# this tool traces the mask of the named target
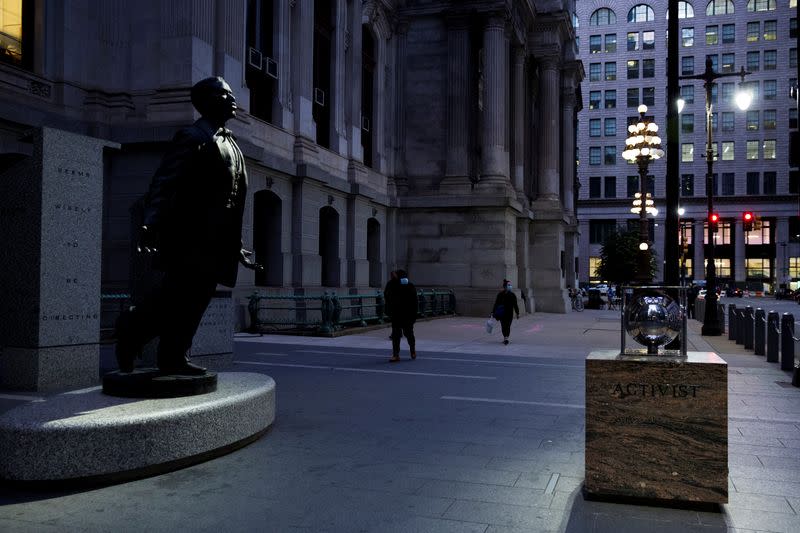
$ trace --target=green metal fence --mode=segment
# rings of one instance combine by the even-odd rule
[[[338,295],[335,291],[326,291],[321,294],[304,296],[274,296],[256,292],[250,296],[248,307],[250,318],[250,331],[256,332],[281,329],[305,329],[314,330],[322,334],[329,334],[348,326],[366,326],[370,324],[379,324],[389,319],[386,314],[384,297],[382,291],[359,294]],[[455,313],[455,295],[453,290],[426,289],[417,291],[418,301],[418,317],[427,317]]]

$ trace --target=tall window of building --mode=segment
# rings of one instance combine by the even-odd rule
[[[746,82],[739,85],[744,90],[751,92],[753,100],[757,102],[759,100],[760,90],[760,81],[752,81],[750,82]]]
[[[690,113],[683,113],[680,115],[681,119],[681,133],[694,133],[694,114]]]
[[[590,244],[601,244],[616,231],[616,220],[593,219],[589,221],[589,240]]]
[[[754,245],[767,244],[771,244],[771,221],[767,219],[762,220],[760,229],[755,229],[748,234],[748,244]]]
[[[589,137],[601,137],[601,118],[594,118],[589,120]]]
[[[722,173],[722,189],[721,194],[727,196],[734,196],[734,184],[735,180],[734,173]]]
[[[763,38],[766,41],[773,41],[777,39],[777,20],[771,20],[769,21],[764,21],[763,30],[764,31]]]
[[[765,50],[764,53],[763,66],[764,64],[764,70],[772,70],[776,69],[777,65],[777,50]]]
[[[714,45],[718,44],[718,32],[719,28],[718,25],[708,25],[705,29],[705,39],[707,45]]]
[[[694,196],[694,174],[681,174],[681,187],[680,192],[681,196],[688,197]]]
[[[601,147],[595,146],[589,147],[589,165],[601,165]]]
[[[694,75],[694,56],[685,56],[681,58],[681,75]]]
[[[722,101],[730,104],[734,103],[734,93],[735,83],[721,83],[721,93]]]
[[[682,0],[678,2],[678,19],[694,18],[694,10],[692,4],[688,2]],[[667,10],[667,18],[669,17],[669,13]]]
[[[718,87],[720,87],[716,84],[714,84],[711,89],[711,102],[715,105],[718,101]]]
[[[589,279],[596,280],[600,279],[599,274],[599,268],[602,262],[601,257],[595,256],[591,256],[589,259]]]
[[[723,132],[733,132],[735,129],[735,112],[722,112],[721,115],[722,121],[721,128]]]
[[[32,67],[33,52],[34,22],[34,7],[36,2],[32,0],[0,0],[0,62],[8,63],[18,67],[28,69]]]
[[[604,66],[605,68],[605,81],[614,81],[617,77],[616,62],[606,62]]]
[[[601,176],[593,176],[589,178],[589,198],[601,198]]]
[[[681,143],[681,162],[693,162],[694,158],[693,156],[694,152],[694,147],[693,143]]]
[[[763,80],[763,100],[772,100],[776,99],[777,93],[777,80]]]
[[[630,9],[628,13],[627,20],[629,22],[646,22],[653,21],[655,17],[653,9],[649,5],[643,4],[638,4]]]
[[[644,50],[655,49],[655,31],[642,31],[642,42]]]
[[[706,57],[706,62],[711,61],[711,67],[715,72],[719,72],[719,56],[716,54],[707,54]]]
[[[733,0],[710,0],[707,5],[706,10],[706,15],[708,16],[730,14],[734,14],[735,10]]]
[[[605,198],[616,198],[616,176],[605,176],[604,181],[604,194]]]
[[[272,111],[276,88],[277,64],[273,59],[274,10],[272,0],[263,1],[249,0],[247,4],[247,27],[246,31],[247,49],[247,60],[245,70],[245,82],[250,91],[250,111],[251,115],[267,122],[272,122]],[[0,19],[5,18],[0,13]]]
[[[768,279],[770,278],[770,266],[771,260],[767,258],[746,258],[745,264],[746,276],[747,278]],[[748,238],[749,244],[754,244],[751,239]]]
[[[747,51],[747,64],[746,69],[751,72],[757,72],[760,68],[760,51]]]
[[[616,135],[616,118],[605,118],[604,121],[604,135],[608,137]]]
[[[792,68],[796,68],[797,66],[797,48],[790,48],[789,51],[789,67]]]
[[[601,91],[589,91],[589,109],[599,109],[601,101]]]
[[[718,195],[719,187],[718,173],[713,173],[712,176],[712,183],[711,194],[714,195]],[[706,182],[706,188],[707,186],[707,180]]]
[[[757,42],[760,37],[760,22],[756,21],[747,23],[747,42]]]
[[[316,125],[317,137],[317,144],[326,148],[330,148],[331,74],[332,56],[335,48],[332,46],[334,13],[332,4],[323,0],[315,0],[314,7],[313,83],[313,97],[312,116]]]
[[[639,50],[639,32],[627,32],[627,51],[635,51]]]
[[[628,108],[638,108],[639,104],[639,88],[628,88],[626,92],[626,99]]]
[[[763,147],[763,159],[776,159],[776,140],[772,139],[767,139],[769,140],[764,140]]]
[[[646,87],[642,89],[642,103],[648,106],[652,106],[655,105],[655,87]]]
[[[722,44],[730,44],[735,42],[735,24],[722,24]]]
[[[616,23],[616,15],[614,11],[608,8],[599,8],[592,13],[590,17],[590,26],[600,26],[614,24]]]
[[[607,109],[616,108],[616,90],[605,90],[605,108]]]
[[[602,52],[602,35],[591,35],[589,41],[590,47],[589,45],[590,53],[594,54]]]
[[[721,63],[722,61],[721,72],[724,73],[729,73],[734,72],[735,68],[735,53],[722,53],[721,56]]]
[[[776,0],[747,0],[747,12],[756,12],[771,11],[776,9]]]
[[[642,78],[653,78],[655,75],[655,59],[644,59],[642,63]]]
[[[631,198],[635,197],[635,193],[639,192],[639,180],[638,176],[632,176],[628,175],[627,178],[627,197]]]
[[[759,172],[747,172],[746,179],[746,195],[760,195],[759,182]]]
[[[610,53],[616,52],[617,48],[617,38],[615,33],[611,34],[605,34],[604,38],[605,48],[605,52]]]
[[[604,146],[604,165],[615,165],[617,161],[617,152],[615,146]]]
[[[694,85],[685,85],[680,87],[680,94],[686,105],[694,103]]]
[[[746,113],[746,131],[757,131],[759,128],[759,110],[748,110]]]
[[[759,140],[747,140],[746,143],[746,160],[757,160],[759,157]]]
[[[627,79],[639,79],[639,60],[627,60]]]
[[[682,28],[681,33],[682,33],[681,38],[682,38],[681,42],[683,47],[692,47],[694,44],[694,27],[688,28]]]
[[[777,124],[776,125],[778,114],[775,109],[765,109],[763,115],[764,122],[762,124],[765,130],[774,130]]]
[[[763,191],[765,195],[776,195],[776,172],[772,171],[765,171],[763,174]]]
[[[601,81],[601,63],[590,63],[589,67],[589,82]]]
[[[718,119],[719,115],[718,112],[712,112],[711,117],[711,121],[712,131],[714,132],[718,131]]]
[[[734,160],[735,150],[735,146],[734,141],[722,141],[722,161],[730,161]]]
[[[789,128],[792,129],[797,129],[798,127],[798,109],[796,108],[790,108],[789,111]]]
[[[794,17],[790,19],[789,30],[790,38],[794,39],[797,38],[798,34],[797,27],[797,19],[798,18]]]

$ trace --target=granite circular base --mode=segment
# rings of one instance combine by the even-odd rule
[[[218,390],[206,394],[164,399],[138,399],[109,396],[97,388],[63,393],[17,407],[0,415],[0,478],[6,481],[51,486],[51,482],[72,483],[105,483],[133,479],[176,469],[227,453],[257,439],[275,420],[275,381],[263,374],[222,372],[218,374]]]
[[[198,376],[165,374],[154,368],[135,369],[133,373],[121,373],[117,371],[106,374],[103,378],[103,393],[112,396],[135,398],[171,398],[204,394],[214,392],[217,388],[217,373],[209,372]]]

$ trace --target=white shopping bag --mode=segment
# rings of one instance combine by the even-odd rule
[[[493,330],[497,323],[497,320],[493,317],[491,317],[487,320],[486,325],[486,330],[488,334],[491,334]]]

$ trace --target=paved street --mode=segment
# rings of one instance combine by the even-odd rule
[[[418,360],[410,361],[404,343],[401,363],[389,364],[390,345],[387,328],[332,339],[282,336],[237,336],[235,370],[267,373],[277,381],[277,418],[274,427],[256,443],[229,455],[176,472],[115,486],[67,493],[36,493],[0,488],[0,531],[162,531],[457,532],[512,533],[527,531],[581,532],[800,531],[800,389],[787,386],[791,376],[721,337],[708,342],[698,335],[700,322],[691,321],[690,350],[717,349],[729,364],[730,502],[720,513],[583,501],[580,490],[583,479],[584,359],[591,349],[619,348],[619,323],[616,311],[588,311],[566,315],[535,314],[514,322],[510,345],[503,346],[498,332],[486,335],[482,318],[449,318],[417,323]],[[0,404],[4,410],[25,400],[7,397]]]

